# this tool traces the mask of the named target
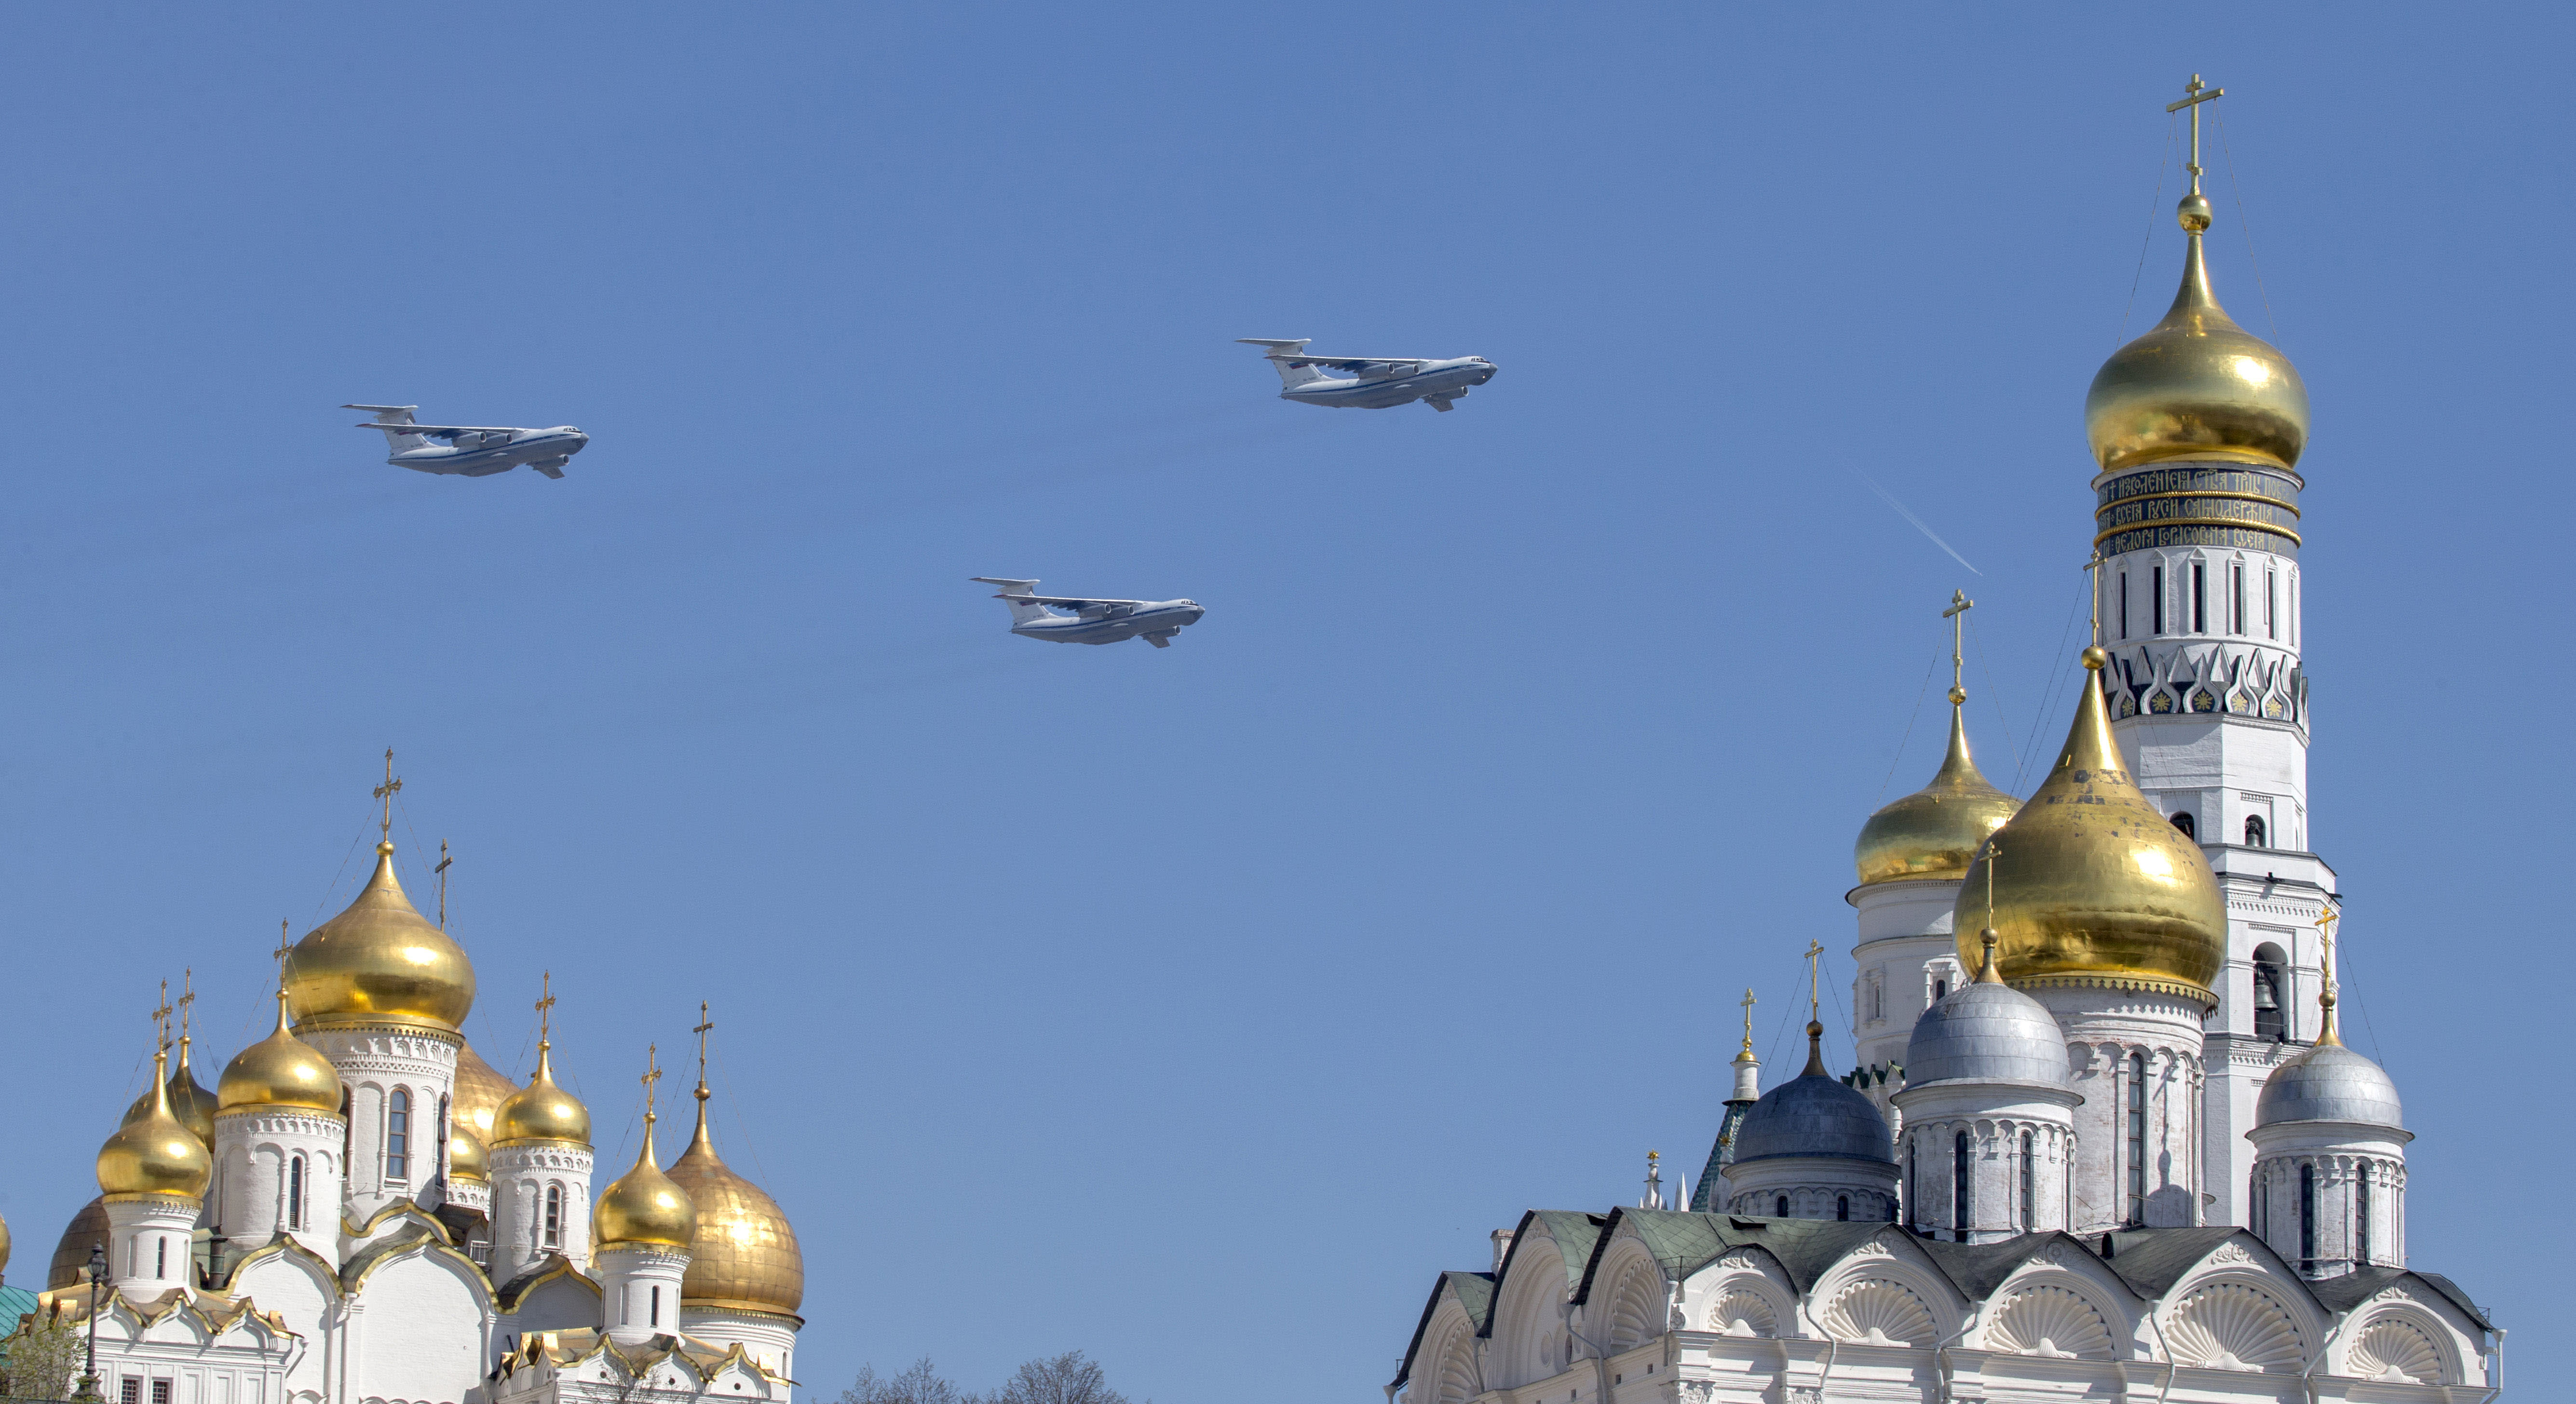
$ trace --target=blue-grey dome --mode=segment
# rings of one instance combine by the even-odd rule
[[[2402,1107],[2391,1078],[2372,1060],[2336,1042],[2318,1046],[2272,1072],[2258,1096],[2257,1126],[2309,1121],[2353,1122],[2402,1129]]]
[[[1864,1095],[1823,1073],[1809,1073],[1772,1089],[1747,1111],[1737,1133],[1734,1165],[1769,1157],[1824,1156],[1861,1159],[1893,1165],[1892,1132],[1877,1107]]]
[[[1959,987],[1919,1015],[1908,1045],[1904,1074],[1908,1087],[1953,1080],[2033,1084],[2064,1087],[2070,1069],[2064,1032],[2046,1008],[2029,996],[2000,983],[1973,982]]]

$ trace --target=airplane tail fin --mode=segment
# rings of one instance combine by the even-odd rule
[[[1033,594],[1039,580],[986,577],[972,577],[975,582],[994,584],[1000,588],[996,597],[1002,599],[1009,608],[1014,625],[1055,616],[1046,606],[1024,598]]]
[[[1292,340],[1245,338],[1238,339],[1238,344],[1251,344],[1269,348],[1268,355],[1282,379],[1284,387],[1292,388],[1324,377],[1322,373],[1311,365],[1293,365],[1278,358],[1282,355],[1294,356],[1301,354],[1312,339],[1296,339]]]
[[[425,445],[428,440],[423,436],[398,427],[413,424],[416,406],[395,406],[356,404],[346,404],[341,407],[372,412],[375,417],[371,424],[359,427],[379,427],[384,430],[391,452],[398,453]]]

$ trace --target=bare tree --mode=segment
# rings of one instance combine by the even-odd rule
[[[1055,1357],[1026,1361],[1002,1388],[986,1398],[981,1404],[1129,1404],[1125,1397],[1108,1388],[1102,1368],[1077,1350]]]
[[[852,1385],[840,1395],[837,1404],[980,1404],[973,1395],[960,1391],[954,1383],[938,1375],[930,1359],[924,1356],[901,1374],[880,1377],[871,1366],[863,1367]]]

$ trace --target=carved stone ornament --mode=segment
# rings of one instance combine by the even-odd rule
[[[1895,1256],[1894,1252],[1883,1239],[1874,1237],[1851,1250],[1846,1256],[1850,1258],[1891,1257]]]
[[[1714,1399],[1716,1391],[1714,1382],[1702,1380],[1686,1380],[1679,1383],[1680,1397],[1689,1404],[1707,1404]]]
[[[2036,1261],[2046,1266],[2065,1267],[2067,1262],[2065,1248],[2062,1242],[2052,1242],[2036,1255]]]
[[[1749,1253],[1737,1252],[1728,1255],[1720,1259],[1714,1266],[1724,1270],[1753,1270],[1757,1267],[1754,1260]]]
[[[2206,1262],[2216,1266],[2245,1265],[2254,1261],[2253,1256],[2243,1244],[2231,1241],[2223,1245],[2209,1256]]]
[[[2394,1284],[2377,1294],[2372,1300],[2379,1302],[2411,1302],[2415,1299],[2406,1290],[2402,1284]]]

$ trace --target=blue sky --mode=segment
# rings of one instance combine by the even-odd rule
[[[2180,254],[2164,105],[2195,70],[2231,91],[2210,159],[2220,296],[2298,362],[2314,397],[2305,558],[2315,844],[2342,873],[2350,1023],[2409,1098],[2411,1252],[2497,1308],[2523,1380],[2576,1359],[2557,1299],[2569,1133],[2545,1098],[2571,923],[2546,881],[2567,837],[2563,548],[2569,20],[2557,9],[1430,7],[445,6],[233,12],[118,6],[10,13],[0,303],[11,486],[0,541],[0,905],[10,931],[0,1195],[31,1282],[141,1071],[155,980],[194,966],[210,1066],[257,1033],[277,921],[306,927],[348,898],[383,748],[400,750],[406,877],[455,844],[454,921],[483,982],[468,1033],[497,1065],[526,1071],[539,971],[556,973],[560,1063],[594,1107],[604,1161],[632,1156],[646,1041],[672,1054],[713,1002],[725,1149],[790,1210],[810,1266],[801,1375],[817,1395],[924,1354],[973,1388],[1035,1354],[1087,1349],[1137,1398],[1374,1399],[1439,1268],[1475,1267],[1521,1210],[1623,1202],[1650,1147],[1694,1168],[1709,1145],[1746,984],[1774,1049],[1811,937],[1849,979],[1849,843],[1865,813],[1935,767],[1942,603],[1974,594],[1971,723],[1990,776],[2063,733],[2090,498],[2079,404],[2095,365],[2169,300]],[[1493,357],[1502,372],[1453,415],[1293,407],[1239,336],[1314,337],[1323,351]],[[386,468],[349,399],[473,423],[577,423],[595,437],[566,479],[442,480]],[[1058,648],[1013,638],[974,574],[1209,606],[1174,650]],[[1871,492],[1903,500],[1983,574],[1970,576]]]

